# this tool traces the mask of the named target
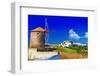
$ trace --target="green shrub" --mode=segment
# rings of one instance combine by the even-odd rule
[[[74,45],[69,47],[70,49],[77,50],[77,53],[80,53],[82,51],[86,51],[88,49],[87,46],[80,46]]]
[[[59,46],[55,48],[57,49],[56,50],[59,52],[72,53],[77,53],[77,50],[69,49],[71,48],[66,48]]]

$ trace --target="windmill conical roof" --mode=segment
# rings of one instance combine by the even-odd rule
[[[38,27],[32,30],[34,32],[46,32],[46,30],[41,27]]]

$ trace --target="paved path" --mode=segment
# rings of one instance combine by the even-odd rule
[[[28,56],[29,54],[28,59],[30,60],[34,60],[38,59],[42,60],[43,59],[44,60],[49,58],[58,54],[58,52],[53,51],[55,52],[37,52],[37,49],[35,48],[31,48],[33,49],[29,49]]]

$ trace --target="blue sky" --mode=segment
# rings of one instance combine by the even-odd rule
[[[88,35],[87,37],[88,33],[88,17],[84,17],[68,16],[52,16],[48,15],[50,16],[44,15],[28,15],[28,41],[30,41],[30,31],[38,27],[46,28],[45,27],[45,19],[47,19],[49,33],[48,31],[48,41],[46,42],[53,44],[57,44],[61,43],[65,40],[67,40],[75,42],[84,43],[84,44],[89,42],[87,42],[88,40]]]

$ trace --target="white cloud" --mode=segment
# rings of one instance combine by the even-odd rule
[[[88,32],[86,32],[84,37],[87,38],[88,38]]]
[[[69,32],[69,37],[73,39],[80,39],[80,36],[72,29],[70,29]]]

